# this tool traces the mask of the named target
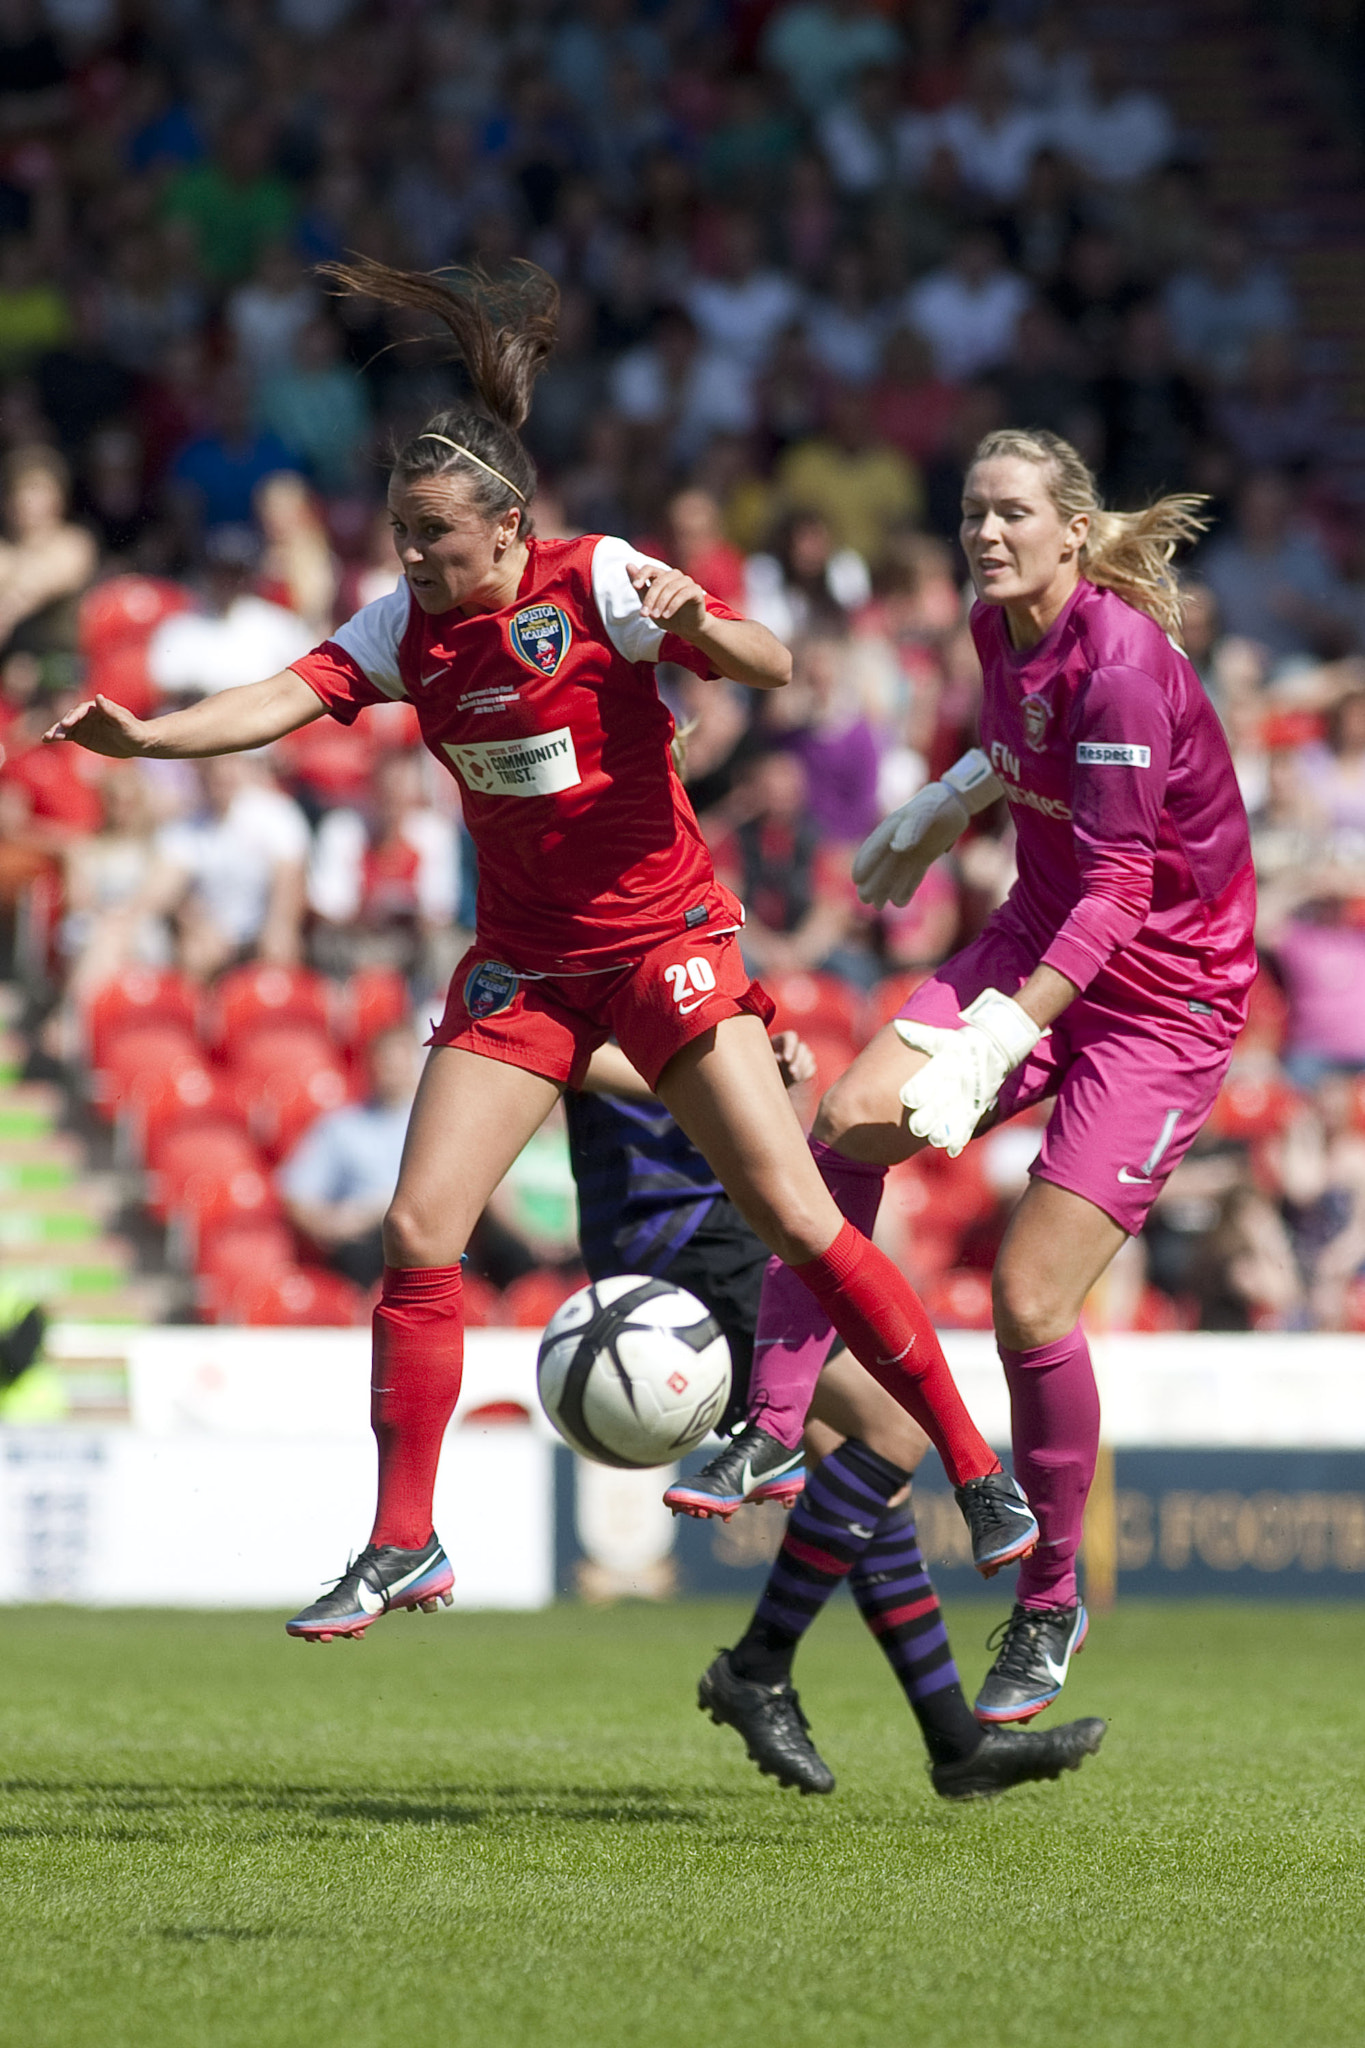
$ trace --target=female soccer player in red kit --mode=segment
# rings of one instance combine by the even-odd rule
[[[983,670],[982,747],[881,824],[855,857],[854,877],[866,902],[903,904],[977,811],[1004,794],[1017,830],[1018,881],[978,938],[926,980],[823,1100],[812,1149],[845,1212],[872,1229],[886,1168],[930,1142],[955,1157],[976,1132],[1042,1099],[1055,1099],[1040,1153],[1000,1249],[993,1282],[996,1333],[1012,1401],[1015,1464],[1041,1525],[1040,1543],[1020,1568],[1017,1602],[975,1708],[984,1722],[1023,1721],[1054,1700],[1087,1627],[1074,1565],[1099,1439],[1099,1403],[1080,1314],[1085,1298],[1128,1235],[1134,1233],[1211,1110],[1244,1018],[1254,972],[1254,886],[1247,823],[1225,738],[1193,667],[1168,634],[1179,629],[1179,596],[1168,566],[1177,544],[1199,530],[1198,499],[1168,498],[1140,514],[1103,511],[1088,469],[1070,445],[1047,433],[1002,430],[980,444],[965,480],[961,536],[979,600],[970,619]],[[686,1512],[737,1506],[734,1465],[765,1466],[794,1443],[831,1331],[807,1299],[770,1266],[760,1311],[749,1405],[751,1427],[701,1475],[665,1496]],[[732,1653],[744,1673],[779,1677],[792,1626],[761,1602],[750,1635]]]
[[[565,1087],[581,1079],[592,1051],[612,1035],[702,1152],[741,1211],[777,1255],[793,1265],[854,1354],[902,1403],[940,1449],[972,1532],[974,1561],[987,1574],[1030,1548],[1038,1531],[1025,1501],[967,1415],[922,1307],[896,1268],[844,1219],[816,1171],[778,1075],[765,1030],[773,1006],[741,964],[739,903],[718,883],[669,754],[673,722],[655,690],[652,665],[661,658],[767,690],[789,680],[789,654],[763,626],[737,618],[687,577],[609,537],[539,542],[526,527],[536,474],[517,433],[555,334],[556,288],[530,265],[515,285],[464,290],[367,261],[331,272],[342,289],[437,316],[449,329],[478,401],[439,415],[397,452],[388,497],[404,583],[287,671],[147,723],[102,698],[80,706],[47,735],[117,756],[198,757],[266,745],[325,713],[350,723],[363,706],[401,697],[415,706],[426,747],[457,778],[480,869],[476,944],[457,968],[412,1111],[398,1186],[384,1225],[386,1268],[374,1325],[373,1425],[379,1448],[379,1504],[370,1542],[332,1591],[288,1624],[292,1633],[316,1639],[362,1632],[380,1613],[441,1598],[453,1577],[432,1527],[432,1493],[442,1437],[459,1390],[462,1354],[460,1256],[488,1197]]]

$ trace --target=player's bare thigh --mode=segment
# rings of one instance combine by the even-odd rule
[[[1059,1341],[1075,1327],[1087,1296],[1124,1242],[1128,1233],[1088,1198],[1046,1179],[1032,1178],[1010,1220],[992,1272],[993,1318],[997,1338],[1009,1350],[1028,1350]]]
[[[560,1096],[560,1085],[544,1077],[458,1047],[435,1047],[428,1056],[410,1116],[397,1187],[383,1226],[385,1258],[390,1265],[407,1268],[446,1267],[456,1264],[491,1194]]]
[[[924,1141],[911,1135],[899,1091],[927,1061],[927,1055],[904,1044],[890,1023],[882,1028],[823,1097],[811,1135],[853,1160],[888,1166],[898,1164],[923,1148]]]
[[[764,1025],[751,1013],[728,1017],[675,1053],[657,1080],[656,1091],[676,1121],[706,1159],[736,1206],[770,1249],[789,1264],[802,1264],[828,1248],[843,1226],[843,1218],[818,1173],[783,1084]]]

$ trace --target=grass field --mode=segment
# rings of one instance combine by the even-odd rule
[[[929,1792],[913,1727],[850,1607],[840,1603],[803,1649],[800,1676],[817,1735],[841,1782],[826,1801],[778,1792],[692,1704],[692,1678],[740,1617],[721,1605],[391,1620],[360,1646],[295,1646],[272,1617],[11,1610],[0,1617],[1,2042],[32,2048],[465,2048],[465,2044],[760,2044],[774,2048],[1048,2044],[1048,2048],[1297,2048],[1365,2039],[1365,1611],[1353,1608],[1127,1607],[1100,1623],[1067,1691],[1068,1710],[1109,1716],[1106,1749],[1078,1775],[986,1805],[947,1807]],[[983,1606],[952,1615],[969,1684],[982,1669]]]

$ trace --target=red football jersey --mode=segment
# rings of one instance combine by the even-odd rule
[[[404,585],[359,611],[332,638],[293,665],[336,718],[350,724],[362,707],[397,698],[414,704],[426,747],[459,781],[467,824],[479,856],[478,933],[480,943],[522,971],[555,974],[622,963],[677,934],[733,928],[743,920],[737,900],[719,882],[669,754],[674,722],[657,692],[652,665],[663,659],[708,674],[706,656],[644,617],[626,565],[647,558],[616,537],[588,536],[576,540],[530,541],[527,566],[514,602],[496,613],[427,615]],[[737,615],[710,597],[707,609],[723,618]]]

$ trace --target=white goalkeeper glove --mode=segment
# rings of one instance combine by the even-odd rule
[[[1004,1080],[1031,1052],[1045,1033],[1009,996],[989,988],[962,1012],[960,1027],[942,1028],[899,1017],[894,1023],[897,1033],[906,1044],[929,1054],[931,1059],[900,1089],[900,1101],[910,1110],[909,1131],[954,1158],[962,1152],[983,1116],[994,1106]]]
[[[889,902],[904,908],[934,861],[951,849],[966,828],[971,816],[993,803],[1004,792],[986,756],[978,748],[964,756],[938,781],[930,783],[876,827],[856,853],[851,872],[861,901],[880,909]]]

